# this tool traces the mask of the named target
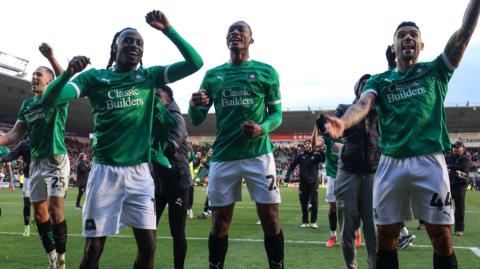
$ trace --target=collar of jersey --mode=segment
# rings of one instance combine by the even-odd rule
[[[110,70],[114,72],[115,73],[125,73],[134,72],[138,70],[139,70],[140,66],[139,64],[136,69],[130,71],[122,72],[117,70],[116,67],[111,68]]]
[[[246,65],[251,63],[252,61],[249,59],[248,59],[244,61],[239,65],[233,65],[230,60],[227,62],[228,66],[233,67],[242,67]]]

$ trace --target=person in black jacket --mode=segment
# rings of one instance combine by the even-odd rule
[[[356,237],[355,233],[362,221],[363,234],[365,238],[368,255],[368,263],[370,269],[375,269],[376,245],[376,241],[375,228],[373,218],[372,202],[373,196],[373,182],[380,156],[380,150],[378,146],[378,141],[379,135],[377,121],[377,114],[375,110],[371,110],[366,118],[356,125],[345,131],[342,138],[343,142],[343,146],[340,153],[337,176],[335,180],[335,188],[334,193],[336,198],[337,208],[337,213],[340,229],[341,246],[345,264],[345,268],[357,268],[355,241]],[[365,74],[356,83],[354,89],[356,98],[353,103],[357,102],[361,94],[363,87],[370,76],[369,74]],[[341,117],[351,105],[341,104],[337,108],[335,112],[335,117]],[[316,124],[320,132],[325,133],[325,118],[321,116],[317,119]]]
[[[302,211],[302,223],[300,227],[305,228],[310,227],[315,229],[319,227],[316,222],[318,210],[318,198],[319,176],[318,177],[319,166],[321,162],[325,162],[325,154],[321,151],[312,150],[312,146],[311,142],[307,140],[304,144],[304,151],[295,157],[288,169],[285,178],[285,182],[289,181],[292,173],[297,165],[300,165],[300,176],[299,195]],[[308,219],[308,204],[311,203],[311,210],[310,223]]]
[[[454,213],[455,217],[454,227],[455,235],[462,236],[464,231],[465,205],[466,188],[468,184],[468,173],[471,166],[471,161],[465,153],[465,149],[464,145],[461,141],[457,141],[453,146],[452,153],[451,157],[446,159],[447,167],[449,171],[449,175],[451,186],[452,197],[454,201],[455,209]]]
[[[176,269],[183,268],[187,249],[187,243],[185,233],[185,227],[189,195],[191,185],[193,184],[188,160],[189,149],[187,143],[188,135],[185,122],[180,110],[173,97],[173,91],[166,85],[162,85],[159,90],[158,93],[163,104],[175,119],[177,126],[169,130],[168,137],[168,144],[164,152],[170,164],[170,167],[165,167],[154,163],[153,168],[155,184],[155,190],[157,225],[165,208],[168,203],[168,213],[170,230],[173,240],[174,268]]]
[[[21,156],[23,160],[24,164],[23,169],[24,180],[23,187],[23,195],[24,205],[23,209],[24,225],[24,230],[23,237],[30,237],[30,225],[29,227],[30,219],[31,204],[30,199],[30,190],[29,169],[31,160],[30,147],[29,140],[27,139],[20,142],[13,151],[4,156],[0,158],[0,162],[8,163],[16,159]]]
[[[82,153],[79,154],[79,159],[77,165],[77,180],[78,192],[76,200],[76,208],[81,208],[80,202],[81,198],[84,193],[85,192],[91,166],[88,164],[86,154],[82,152]]]

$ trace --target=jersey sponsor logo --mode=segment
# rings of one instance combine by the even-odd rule
[[[222,96],[221,101],[222,107],[239,106],[246,105],[250,105],[254,104],[254,100],[250,91],[251,90],[245,89],[226,89],[222,92]]]
[[[44,109],[40,107],[40,108],[33,109],[29,111],[26,112],[24,115],[25,118],[27,123],[30,123],[38,119],[46,118],[45,117],[46,115]],[[27,109],[28,111],[29,107],[27,107]]]
[[[126,89],[112,89],[107,92],[108,101],[107,99],[106,104],[108,110],[136,106],[142,106],[145,101],[140,98],[134,98],[139,95],[139,91],[136,87],[131,87]]]
[[[85,224],[85,230],[88,231],[95,231],[96,229],[96,225],[94,219],[86,219]]]
[[[403,100],[419,95],[424,94],[426,93],[426,89],[420,84],[418,80],[414,80],[416,81],[411,81],[403,83],[394,84],[388,86],[388,92],[390,92],[386,95],[388,103],[393,103],[397,101]]]

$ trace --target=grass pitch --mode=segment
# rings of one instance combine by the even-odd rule
[[[299,227],[301,219],[297,188],[281,188],[283,204],[280,208],[280,215],[285,238],[285,268],[343,268],[343,260],[339,244],[332,248],[326,248],[324,245],[329,236],[327,205],[325,201],[325,189],[319,189],[319,215],[318,219],[319,229],[307,229]],[[23,227],[22,209],[23,205],[21,189],[12,193],[7,190],[0,190],[0,205],[2,212],[0,219],[0,269],[20,269],[47,268],[48,262],[34,225],[31,225],[31,237],[22,237]],[[237,203],[229,236],[229,248],[225,264],[225,268],[267,268],[267,260],[263,244],[263,234],[260,226],[255,224],[258,219],[254,205],[245,190],[243,202]],[[479,268],[480,256],[480,192],[467,191],[466,214],[466,229],[463,237],[454,237],[455,250],[460,268]],[[211,221],[195,218],[187,220],[187,229],[188,247],[185,268],[208,268],[208,238]],[[117,236],[108,238],[99,268],[112,268],[116,269],[131,268],[136,254],[136,246],[130,229],[125,229]],[[78,268],[82,256],[84,240],[81,234],[81,211],[75,208],[76,189],[71,188],[66,200],[65,213],[68,223],[67,268]],[[407,222],[407,228],[417,236],[413,245],[404,250],[399,251],[400,268],[432,268],[432,249],[425,230],[417,231],[417,221]],[[155,268],[173,268],[172,242],[165,213],[159,225],[157,234],[158,240],[155,264]],[[202,211],[205,195],[205,188],[195,187],[194,212],[195,216]],[[366,250],[363,246],[357,249],[359,268],[367,268]]]

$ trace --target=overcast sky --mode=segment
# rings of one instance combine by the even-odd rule
[[[0,13],[1,51],[30,60],[27,79],[36,66],[49,64],[38,51],[39,44],[44,41],[52,45],[58,60],[65,68],[69,59],[76,55],[85,55],[91,58],[92,67],[104,68],[108,62],[110,45],[114,34],[125,27],[137,28],[145,40],[143,66],[164,65],[182,60],[181,55],[170,41],[160,32],[147,25],[144,18],[145,14],[154,9],[162,10],[179,33],[197,49],[204,61],[204,67],[195,74],[171,85],[182,111],[186,112],[191,93],[197,90],[206,70],[226,62],[229,55],[225,40],[228,25],[242,19],[251,25],[255,42],[250,49],[251,58],[268,63],[275,67],[280,75],[283,109],[334,108],[339,103],[351,103],[354,83],[363,73],[377,73],[386,70],[385,48],[392,43],[394,30],[401,21],[414,20],[420,27],[425,48],[420,57],[422,61],[432,60],[442,52],[451,34],[460,27],[468,0],[369,0],[315,1],[245,0],[241,1],[221,0],[116,1],[103,0],[63,1],[58,0],[30,1],[3,1]],[[480,30],[477,29],[468,48],[460,67],[452,78],[446,104],[450,105],[470,103],[480,105]]]

